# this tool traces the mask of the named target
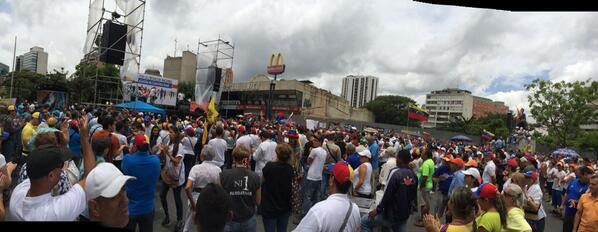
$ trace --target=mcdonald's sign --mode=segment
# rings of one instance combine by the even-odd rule
[[[267,68],[267,70],[268,74],[272,75],[276,75],[284,73],[285,69],[285,66],[283,57],[281,53],[272,53]]]

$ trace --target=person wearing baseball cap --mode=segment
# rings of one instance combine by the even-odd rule
[[[467,169],[462,171],[465,176],[464,181],[466,186],[474,190],[479,186],[482,181],[482,179],[478,169],[473,167]]]
[[[470,167],[478,168],[478,163],[477,161],[473,159],[468,159],[470,160],[466,163],[465,164],[464,166],[467,168],[472,168]]]
[[[360,165],[355,172],[355,175],[353,180],[354,186],[354,191],[352,195],[365,198],[372,198],[372,189],[371,180],[372,170],[372,166],[370,162],[371,158],[371,154],[369,150],[366,149],[358,153],[360,157]]]
[[[126,183],[126,189],[127,196],[129,200],[128,204],[129,214],[129,222],[127,227],[133,231],[138,227],[140,232],[153,231],[154,211],[155,207],[154,202],[154,198],[156,191],[155,185],[158,181],[160,174],[160,161],[158,157],[149,153],[149,146],[143,133],[140,133],[134,136],[133,142],[136,152],[124,156],[122,162],[122,170],[125,175],[131,176],[137,179]]]
[[[497,180],[496,171],[497,168],[495,162],[494,164],[494,160],[495,156],[494,153],[489,153],[485,158],[486,163],[482,175],[483,183],[496,183]]]
[[[360,215],[358,206],[354,203],[350,201],[348,194],[351,188],[352,171],[350,167],[346,162],[340,161],[335,164],[332,168],[329,179],[327,180],[329,188],[330,196],[325,200],[318,203],[311,208],[296,228],[295,231],[357,231],[360,225]]]
[[[501,194],[499,193],[498,189],[494,184],[490,183],[485,183],[479,186],[474,195],[478,198],[478,204],[480,208],[484,213],[475,219],[476,225],[476,231],[501,232],[503,227],[506,227],[507,213],[505,204]]]
[[[523,172],[525,178],[525,185],[527,188],[523,190],[526,191],[526,204],[524,204],[524,208],[526,212],[526,218],[528,222],[534,231],[544,231],[545,221],[546,214],[543,206],[542,201],[543,194],[540,186],[537,181],[538,177],[538,172],[532,168],[528,167]],[[530,212],[538,212],[536,213],[528,213]]]
[[[552,190],[552,195],[551,193],[552,199],[552,204],[553,208],[552,212],[556,214],[560,214],[560,209],[559,209],[562,203],[562,198],[563,184],[561,184],[561,180],[566,176],[566,174],[563,168],[563,164],[562,162],[558,162],[555,169],[554,166],[548,173],[550,179],[551,176],[554,180],[550,183],[553,185],[549,185],[549,190]]]
[[[135,180],[135,177],[123,175],[113,164],[104,162],[97,165],[87,176],[86,187],[87,202],[89,206],[89,213],[91,221],[99,221],[103,226],[117,228],[124,228],[129,221],[128,199],[124,187],[129,180]]]
[[[28,169],[27,174],[29,178],[15,187],[11,196],[10,203],[9,218],[14,221],[74,221],[86,208],[87,204],[85,190],[86,176],[83,176],[79,182],[71,187],[66,193],[58,196],[52,196],[51,192],[55,185],[59,182],[61,173],[66,161],[70,159],[72,155],[68,149],[54,145],[42,145],[31,152],[27,158],[27,163]],[[80,120],[82,134],[81,141],[83,151],[84,169],[84,173],[90,173],[95,165],[95,158],[92,151],[88,135],[87,119],[84,118]]]
[[[40,112],[34,112],[31,119],[23,128],[21,134],[21,138],[23,154],[24,156],[28,156],[30,152],[29,147],[28,145],[30,140],[36,133],[37,128],[41,122]]]
[[[452,181],[450,185],[448,193],[448,196],[450,199],[453,189],[459,187],[464,187],[465,185],[464,178],[465,180],[465,175],[459,170],[462,170],[464,166],[464,161],[460,158],[455,158],[450,161],[450,168],[453,173],[454,173]]]

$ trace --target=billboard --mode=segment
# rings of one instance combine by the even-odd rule
[[[178,80],[146,74],[138,74],[136,75],[127,77],[123,84],[124,101],[128,101],[137,99],[151,104],[162,105],[175,106],[177,102],[178,96],[177,90]]]
[[[42,105],[46,104],[49,105],[50,109],[57,109],[61,110],[67,107],[67,93],[62,91],[61,91],[40,90],[39,92],[38,90],[38,103]]]

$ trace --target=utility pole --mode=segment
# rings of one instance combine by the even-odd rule
[[[15,36],[15,39],[13,53],[13,67],[11,77],[10,97],[11,99],[13,96],[13,89],[14,77],[16,61],[16,52],[17,36]]]

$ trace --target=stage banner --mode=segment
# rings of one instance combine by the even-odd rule
[[[39,90],[41,91],[38,91],[38,102],[41,106],[46,104],[50,106],[50,109],[54,110],[58,109],[59,110],[65,109],[67,106],[68,93],[61,91]]]
[[[144,101],[151,104],[160,105],[176,106],[178,96],[177,91],[178,80],[146,74],[139,74],[131,76],[127,76],[123,84],[124,101],[130,101],[135,99]]]

